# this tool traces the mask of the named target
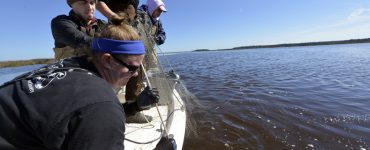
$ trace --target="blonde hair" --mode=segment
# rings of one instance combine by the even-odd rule
[[[104,38],[116,40],[127,40],[132,41],[137,40],[141,40],[141,38],[137,31],[132,27],[133,26],[128,25],[129,17],[124,13],[120,13],[120,15],[116,15],[111,17],[111,21],[110,19],[111,24],[105,26],[100,30],[102,31],[97,32],[94,37],[97,38]],[[94,59],[95,55],[93,52],[92,54],[90,50],[87,54],[88,56],[88,60],[90,60]]]

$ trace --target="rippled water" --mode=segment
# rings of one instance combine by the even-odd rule
[[[10,68],[0,68],[0,85],[5,82],[10,80],[17,76],[34,69],[36,69],[44,65],[31,65],[29,66],[14,67]]]
[[[198,99],[199,106],[195,107],[190,118],[196,122],[196,133],[191,133],[186,139],[184,149],[331,149],[370,149],[370,44],[358,44],[354,45],[345,45],[302,47],[245,50],[231,51],[186,53],[168,56],[177,72],[181,75],[188,88]]]
[[[191,109],[189,119],[195,123],[185,140],[184,150],[203,149],[332,149],[370,149],[370,44],[356,44],[354,45],[343,45],[258,49],[231,51],[185,53],[165,56],[167,59],[181,76],[189,91],[198,98],[188,102]],[[18,74],[34,68],[36,66],[26,66],[28,67],[0,69],[0,83]]]

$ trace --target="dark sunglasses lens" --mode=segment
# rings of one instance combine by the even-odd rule
[[[140,68],[137,66],[127,66],[128,70],[131,72],[135,72]]]
[[[119,59],[115,56],[112,57],[117,60],[119,63],[127,68],[128,68],[129,72],[135,72],[141,67],[139,66],[135,66],[126,64],[126,63]]]

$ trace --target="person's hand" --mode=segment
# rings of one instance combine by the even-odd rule
[[[157,45],[160,45],[164,43],[164,40],[162,36],[156,36],[155,39]]]
[[[152,88],[146,87],[139,95],[136,100],[137,106],[138,106],[140,110],[146,110],[151,108],[154,104],[158,103],[159,99],[159,93],[157,89],[156,88]]]
[[[177,149],[177,145],[174,139],[172,138],[174,137],[162,137],[158,144],[157,145],[154,150],[175,150]]]

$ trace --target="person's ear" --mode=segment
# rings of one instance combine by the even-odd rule
[[[112,54],[106,53],[102,55],[101,56],[101,62],[103,67],[107,69],[113,69],[115,65],[116,65],[114,60],[112,56],[110,55]]]

